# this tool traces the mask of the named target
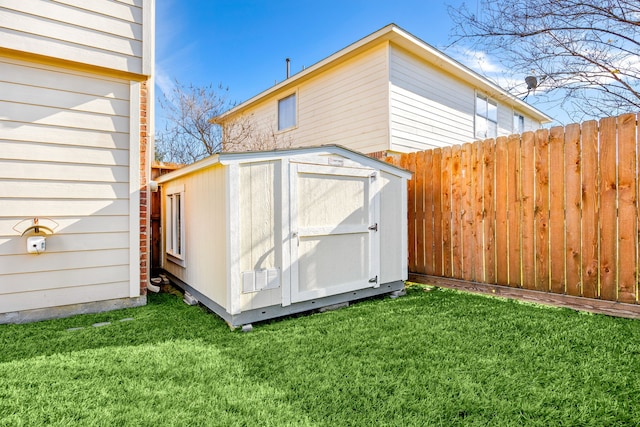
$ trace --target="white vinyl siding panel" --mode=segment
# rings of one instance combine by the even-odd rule
[[[278,131],[278,101],[280,96],[272,96],[242,114],[251,120],[258,134],[276,131],[276,137],[281,146],[301,147],[328,144],[339,144],[364,153],[384,150],[388,148],[388,67],[386,46],[379,46],[332,68],[292,89],[296,91],[298,114],[296,126],[282,131]],[[281,94],[286,96],[289,92]]]
[[[541,128],[541,123],[538,121],[524,115],[524,130],[525,132],[530,131],[534,131]]]
[[[299,88],[299,114],[298,127],[293,136],[296,146],[308,146],[322,144],[339,144],[364,153],[384,150],[388,148],[388,66],[386,45],[382,45],[348,61],[307,82]]]
[[[94,302],[111,299],[112,295],[115,294],[127,296],[128,294],[129,282],[122,282],[110,283],[108,287],[103,284],[79,287],[47,289],[46,292],[41,290],[16,294],[1,295],[0,302],[0,313],[14,312],[17,306],[22,310],[30,310],[45,307],[53,307]]]
[[[107,0],[93,0],[89,2],[77,0],[67,0],[54,2],[41,0],[0,0],[0,38],[2,47],[24,52],[36,54],[138,74],[143,74],[143,13],[152,13],[143,9],[142,2],[122,2]]]
[[[498,136],[507,136],[513,134],[513,110],[511,107],[498,103],[497,113],[498,125]]]
[[[0,58],[0,203],[0,312],[9,312],[103,300],[130,297],[131,279],[137,282],[138,277],[130,278],[130,246],[129,103],[130,81],[93,77],[87,74]],[[47,250],[42,255],[26,254],[26,239],[12,228],[21,220],[44,216],[58,223],[54,234],[47,237]]]
[[[184,250],[185,254],[184,266],[178,265],[165,256],[164,268],[170,273],[202,292],[218,304],[225,306],[227,297],[226,288],[226,267],[227,263],[225,241],[226,220],[225,215],[225,172],[223,166],[216,166],[211,168],[199,171],[185,176],[163,185],[169,187],[184,187]],[[167,211],[166,201],[163,197],[163,216]]]
[[[444,73],[432,65],[393,45],[390,50],[390,95],[391,149],[395,151],[408,152],[463,143],[473,140],[473,125],[475,94],[474,89],[452,76]]]

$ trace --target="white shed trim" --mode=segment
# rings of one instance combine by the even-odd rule
[[[403,169],[367,156],[363,154],[338,145],[321,145],[323,146],[295,148],[282,150],[230,153],[222,153],[216,154],[184,167],[164,175],[158,177],[157,182],[162,183],[203,169],[217,164],[228,165],[234,163],[250,161],[264,161],[275,160],[285,156],[296,154],[300,152],[317,155],[328,154],[332,154],[341,155],[347,157],[352,157],[356,156],[362,165],[384,171],[392,175],[407,179],[411,179],[412,173]]]
[[[227,183],[226,188],[226,207],[227,205],[226,220],[227,226],[229,231],[226,235],[227,254],[231,257],[228,261],[229,267],[227,270],[227,282],[230,286],[227,296],[228,301],[229,313],[232,315],[240,313],[241,309],[240,291],[241,287],[240,274],[241,270],[239,257],[235,256],[240,252],[240,207],[239,198],[235,196],[239,193],[239,173],[238,164],[232,164],[228,166],[226,176]]]
[[[292,249],[293,239],[290,233],[291,222],[294,217],[289,201],[289,197],[281,196],[281,202],[282,206],[281,213],[282,259],[282,273],[281,277],[282,295],[282,306],[286,307],[291,305],[291,282],[294,272],[290,254]],[[288,162],[280,161],[281,172],[282,190],[284,195],[290,194],[290,168]],[[294,273],[297,275],[297,271]]]

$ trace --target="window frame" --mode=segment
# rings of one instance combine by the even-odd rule
[[[490,138],[497,138],[499,133],[498,120],[498,102],[490,97],[477,91],[475,95],[474,111],[475,115],[474,128],[474,138],[481,138],[485,139]],[[488,107],[491,105],[495,107],[495,119],[492,118],[493,115]],[[490,135],[490,124],[492,124],[495,131],[493,135]],[[484,111],[480,111],[479,106],[479,102],[483,102]],[[480,129],[480,125],[482,122],[484,129]],[[484,136],[478,133],[484,130]]]
[[[168,260],[181,266],[185,267],[185,194],[184,185],[172,187],[167,189],[165,195],[165,201],[166,205],[165,212],[165,223],[166,231],[165,250]]]
[[[278,99],[277,104],[277,132],[283,132],[291,130],[297,128],[298,124],[298,92],[296,91]],[[293,106],[292,110],[293,118],[293,123],[285,127],[281,127],[281,103],[289,99],[293,97]],[[289,123],[287,122],[285,125]]]
[[[514,110],[513,115],[513,125],[512,132],[515,134],[521,134],[525,132],[525,119],[524,115]],[[518,122],[518,126],[516,126],[516,119]]]

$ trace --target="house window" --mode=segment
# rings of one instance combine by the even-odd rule
[[[513,133],[518,134],[522,134],[524,131],[524,118],[525,117],[520,114],[516,113],[514,113],[513,120]]]
[[[184,187],[168,189],[166,199],[166,225],[167,229],[166,238],[166,251],[171,260],[180,262],[184,257]]]
[[[497,102],[481,94],[477,94],[476,99],[475,133],[476,138],[493,138],[497,137],[497,131],[498,127],[497,118]]]
[[[278,130],[284,130],[296,126],[296,95],[295,93],[278,101]]]

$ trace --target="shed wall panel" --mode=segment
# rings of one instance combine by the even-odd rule
[[[282,283],[282,237],[280,231],[282,227],[278,218],[281,196],[280,192],[281,182],[279,162],[271,161],[241,164],[239,168],[240,238],[240,273],[277,269],[279,273],[278,283]],[[282,287],[241,293],[241,305],[242,311],[281,304]]]
[[[380,283],[386,283],[403,279],[403,266],[409,261],[401,255],[407,251],[403,245],[403,234],[407,230],[403,230],[402,211],[403,202],[406,204],[406,188],[405,180],[382,171],[381,175],[380,204],[381,208],[380,217],[380,240],[382,243],[380,246]]]
[[[226,276],[227,260],[225,244],[225,233],[227,229],[225,210],[225,190],[226,180],[223,166],[219,165],[184,176],[164,186],[184,186],[185,220],[185,267],[180,266],[165,257],[164,268],[173,275],[197,289],[218,304],[225,307],[227,299]]]

